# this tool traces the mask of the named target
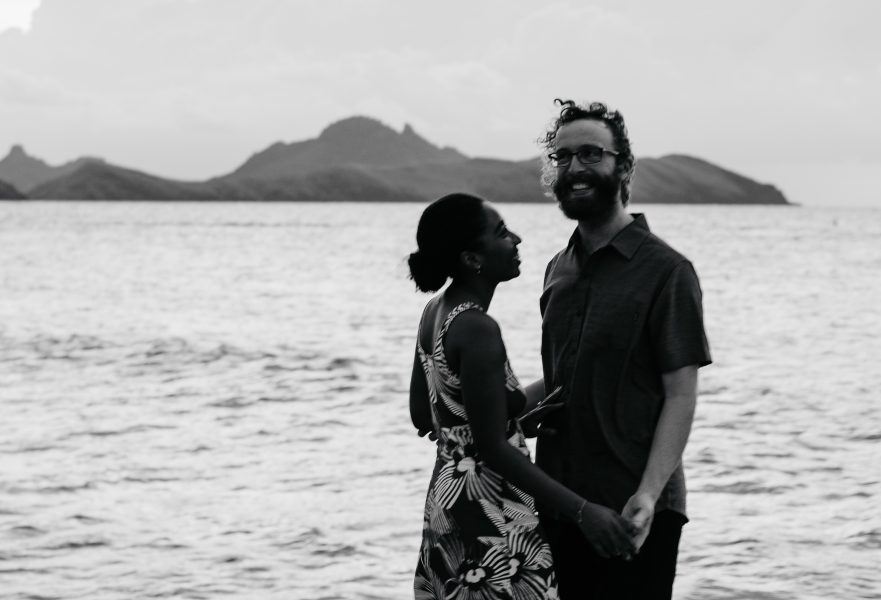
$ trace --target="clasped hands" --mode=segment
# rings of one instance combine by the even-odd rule
[[[637,493],[629,499],[622,513],[618,514],[610,508],[597,504],[587,502],[581,507],[579,516],[576,522],[582,533],[595,552],[603,558],[620,558],[626,560],[632,560],[641,548],[650,530],[655,505],[647,494]]]

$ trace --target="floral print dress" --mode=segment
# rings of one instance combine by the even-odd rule
[[[465,310],[483,308],[471,302],[456,306],[445,319],[431,353],[426,353],[417,340],[417,350],[427,381],[437,442],[437,458],[426,499],[422,540],[414,585],[416,599],[461,600],[487,600],[502,599],[525,600],[558,598],[550,548],[544,538],[536,516],[533,498],[486,466],[477,453],[461,395],[460,381],[447,364],[444,349],[444,337],[452,321]],[[525,397],[506,359],[505,364],[509,414],[506,431],[509,443],[527,457],[529,453],[519,422],[514,417],[522,408]]]

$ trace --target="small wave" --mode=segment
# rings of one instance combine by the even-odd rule
[[[120,481],[128,483],[166,483],[183,481],[183,479],[178,477],[134,477],[128,476],[121,479]],[[188,481],[194,481],[194,478],[189,478]],[[197,478],[200,480],[204,480],[204,478]]]
[[[285,371],[292,372],[301,370],[305,368],[303,365],[293,365],[289,366],[276,363],[271,363],[263,367],[264,371],[272,372]]]
[[[312,554],[316,556],[321,556],[331,558],[337,558],[353,556],[357,553],[357,549],[353,546],[346,544],[339,544],[328,547],[320,547],[313,550]]]
[[[242,570],[249,573],[258,573],[269,572],[272,570],[270,567],[255,565],[257,566],[252,566],[246,567]]]
[[[75,550],[110,546],[111,544],[105,540],[95,539],[87,539],[89,540],[69,541],[58,544],[55,544],[43,547],[43,549],[50,550]]]
[[[770,494],[772,495],[781,494],[792,489],[792,486],[776,486],[762,485],[755,482],[737,482],[732,484],[722,485],[706,485],[696,490],[702,493],[723,493],[749,495],[758,494]]]
[[[168,538],[158,538],[145,543],[141,543],[133,544],[132,547],[137,548],[145,548],[163,550],[181,550],[191,548],[188,545],[173,541]]]
[[[48,569],[32,568],[9,568],[7,569],[0,569],[0,575],[16,575],[20,574],[31,575],[49,575],[52,571]]]
[[[80,523],[87,524],[97,524],[106,522],[106,520],[86,515],[77,514],[72,516],[68,519],[74,520]]]
[[[354,365],[364,363],[360,360],[355,358],[340,357],[336,357],[331,360],[327,365],[328,370],[329,369],[346,368]]]
[[[287,403],[296,401],[298,398],[291,396],[282,396],[274,397],[262,396],[257,399],[257,402],[270,403]]]
[[[850,441],[876,441],[881,440],[881,433],[871,433],[867,434],[854,435],[846,439]]]
[[[333,393],[341,393],[353,391],[360,389],[358,386],[350,385],[339,385],[337,386],[333,386],[329,388],[328,392]]]
[[[23,447],[9,453],[15,454],[18,453],[36,453],[48,451],[55,450],[59,448],[58,446],[44,445],[38,445],[34,446],[29,446]]]
[[[327,419],[329,420],[318,421],[311,423],[310,426],[317,427],[348,427],[349,423],[334,419]]]
[[[39,528],[32,526],[25,525],[23,526],[14,526],[8,530],[10,535],[14,537],[27,538],[44,535],[48,532]]]
[[[278,542],[273,545],[279,548],[285,548],[299,546],[306,544],[310,545],[318,541],[324,534],[322,530],[316,527],[312,527],[303,531],[298,534],[290,541]]]
[[[34,493],[43,494],[61,494],[78,492],[82,490],[94,489],[95,485],[91,482],[87,482],[79,485],[54,485],[39,487],[29,487],[11,486],[4,489],[8,494],[30,494]]]
[[[62,439],[65,439],[88,436],[89,437],[108,437],[133,433],[137,433],[154,430],[165,430],[176,429],[176,426],[166,425],[157,425],[142,424],[116,430],[94,430],[74,432],[69,434]]]
[[[255,400],[250,400],[240,397],[233,397],[226,399],[208,403],[207,406],[218,408],[245,408],[255,404]]]
[[[850,536],[848,539],[855,539],[854,546],[862,550],[881,550],[881,529],[872,529],[868,531],[861,531]]]

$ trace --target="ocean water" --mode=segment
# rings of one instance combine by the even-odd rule
[[[3,599],[125,598],[410,599],[424,500],[434,456],[433,444],[416,436],[408,420],[407,395],[417,320],[425,300],[407,279],[404,257],[412,250],[420,206],[388,204],[0,203],[0,595]],[[879,598],[881,543],[881,213],[878,209],[693,206],[635,206],[646,213],[653,230],[692,259],[701,278],[714,364],[702,370],[698,414],[685,457],[691,521],[682,535],[676,599],[774,599]],[[545,262],[567,239],[572,227],[550,204],[499,206],[511,229],[522,235],[523,276],[499,288],[490,310],[500,323],[513,367],[523,382],[540,376],[538,299]]]

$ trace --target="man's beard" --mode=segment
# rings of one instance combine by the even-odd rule
[[[606,222],[614,213],[618,201],[617,196],[620,186],[620,180],[616,174],[606,176],[594,173],[584,173],[572,175],[565,172],[554,184],[553,190],[558,202],[559,207],[566,217],[575,220],[599,224]],[[593,188],[592,198],[571,198],[572,184],[579,182],[585,183]]]

